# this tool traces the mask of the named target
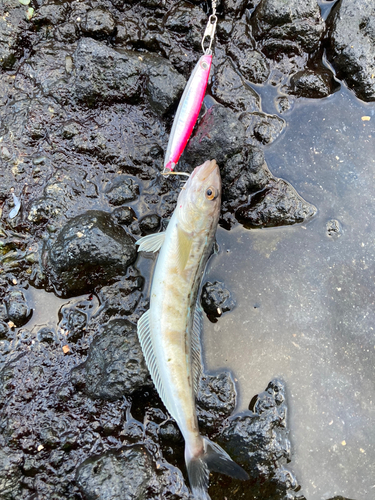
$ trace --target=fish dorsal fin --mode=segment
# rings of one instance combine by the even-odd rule
[[[176,420],[175,411],[173,401],[170,401],[167,397],[160,373],[160,371],[154,349],[153,341],[150,328],[150,311],[148,310],[142,315],[137,324],[137,331],[144,357],[152,379],[155,386],[162,401],[172,417]]]
[[[192,243],[192,237],[177,224],[177,262],[180,270],[183,271],[185,268],[190,254]]]
[[[202,373],[202,363],[201,344],[200,340],[203,327],[203,311],[201,307],[198,298],[196,305],[194,315],[191,339],[192,370],[193,380],[194,393],[197,394],[198,389],[200,380]]]
[[[164,242],[165,238],[165,232],[159,232],[161,233],[156,233],[145,236],[139,239],[135,244],[139,246],[138,251],[156,252],[160,249]]]

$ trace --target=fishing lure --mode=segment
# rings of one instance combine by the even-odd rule
[[[197,63],[191,75],[181,98],[175,117],[171,131],[164,163],[164,173],[173,171],[191,135],[193,129],[198,117],[205,94],[212,62],[212,53],[211,48],[216,27],[217,22],[216,9],[216,0],[213,0],[212,5],[213,12],[209,18],[207,26],[202,39],[202,47],[204,54]],[[205,43],[207,38],[209,38],[209,46],[205,49]]]

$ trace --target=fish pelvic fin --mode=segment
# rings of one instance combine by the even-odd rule
[[[248,480],[249,477],[245,470],[233,461],[230,456],[218,445],[205,437],[203,438],[203,449],[201,454],[197,456],[192,454],[187,444],[185,448],[185,458],[190,485],[195,500],[211,500],[208,494],[209,476],[210,471],[221,473],[240,480]]]

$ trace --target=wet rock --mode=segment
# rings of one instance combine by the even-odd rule
[[[127,174],[136,175],[141,179],[149,179],[154,177],[156,171],[160,171],[160,167],[164,153],[161,144],[161,138],[165,133],[164,127],[155,113],[137,106],[118,104],[102,110],[100,115],[96,117],[96,126],[94,130],[90,125],[86,127],[82,127],[79,134],[74,135],[69,145],[79,153],[96,158],[102,163],[117,167]]]
[[[261,53],[257,51],[254,39],[251,32],[251,27],[247,16],[244,16],[241,20],[236,22],[229,38],[226,50],[228,55],[232,58],[236,68],[240,71],[243,78],[255,83],[264,83],[268,78],[270,71],[269,65],[266,59]]]
[[[148,55],[145,59],[147,63],[148,67],[146,78],[146,91],[150,104],[155,111],[161,115],[164,115],[178,100],[180,96],[181,96],[186,84],[186,79],[165,59],[152,55]]]
[[[222,425],[224,419],[230,416],[234,411],[236,403],[236,392],[234,382],[230,372],[221,372],[215,375],[205,374],[201,378],[196,398],[197,402],[197,413],[200,426],[208,432],[217,432],[218,428]]]
[[[260,97],[252,88],[247,85],[236,71],[231,61],[228,58],[218,69],[215,73],[212,86],[212,93],[216,100],[225,105],[227,105],[236,111],[258,111],[260,108]]]
[[[69,9],[67,3],[60,4],[60,3],[47,0],[38,9],[33,17],[33,23],[39,26],[43,24],[51,25],[54,27],[58,25],[63,23],[66,19],[69,13]]]
[[[3,14],[0,18],[0,66],[4,69],[9,69],[13,67],[17,59],[21,56],[23,52],[21,42],[23,33],[26,29],[27,24],[25,15],[26,11],[25,7],[17,3],[7,3],[2,10]]]
[[[21,472],[21,467],[24,460],[22,452],[15,452],[5,448],[0,448],[0,495],[3,500],[13,500],[16,498],[20,498],[20,490],[21,486],[20,481],[22,475]]]
[[[146,235],[157,231],[157,230],[160,226],[161,222],[161,218],[156,214],[150,214],[142,218],[139,222],[139,226],[141,230],[142,234]]]
[[[335,88],[337,88],[332,73],[329,71],[316,72],[311,70],[303,70],[292,75],[288,91],[290,93],[301,97],[314,98],[319,98],[326,97],[334,92]]]
[[[206,113],[200,122],[195,134],[190,140],[180,161],[181,165],[186,165],[189,170],[191,170],[204,162],[206,158],[215,158],[220,166],[224,166],[228,159],[238,153],[241,153],[245,140],[245,132],[244,127],[238,119],[233,111],[220,105],[215,105],[208,109]]]
[[[135,213],[133,209],[130,207],[120,207],[115,209],[112,213],[113,217],[116,219],[119,224],[127,225],[127,226],[134,222],[137,218]]]
[[[214,322],[225,312],[232,310],[234,308],[235,304],[230,292],[222,282],[216,281],[212,283],[208,281],[204,285],[202,289],[201,300],[201,304],[209,319]]]
[[[345,80],[349,87],[353,89],[359,98],[369,102],[375,100],[375,62],[374,58],[375,46],[375,15],[374,4],[372,0],[364,0],[360,2],[355,2],[348,0],[343,0],[334,7],[327,21],[329,28],[329,43],[328,58],[337,72],[338,78]]]
[[[221,0],[218,4],[219,8],[221,7],[225,13],[233,13],[237,15],[238,15],[244,10],[247,5],[247,0]]]
[[[8,324],[5,321],[1,320],[0,321],[0,340],[6,339],[9,332],[10,331],[9,328]]]
[[[327,235],[332,238],[335,239],[341,236],[342,232],[342,227],[339,221],[334,219],[331,220],[330,220],[326,223],[326,227]]]
[[[316,0],[309,0],[302,2],[299,0],[292,0],[288,2],[281,0],[261,0],[254,13],[251,19],[255,38],[261,42],[262,50],[268,57],[276,57],[278,52],[285,53],[285,51],[301,54],[301,52],[311,53],[317,49],[325,29],[325,24],[320,14],[320,10]]]
[[[141,84],[143,69],[143,64],[136,54],[130,51],[124,51],[120,53],[112,49],[103,43],[94,40],[90,38],[81,38],[77,45],[77,48],[73,55],[73,58],[76,70],[75,83],[75,94],[78,100],[82,101],[89,106],[95,106],[99,102],[111,103],[123,100],[134,103],[139,101],[141,92]]]
[[[253,480],[258,479],[263,480],[256,486],[273,483],[275,491],[284,489],[283,493],[295,491],[298,487],[298,483],[290,471],[285,470],[284,465],[290,461],[291,450],[286,419],[287,406],[285,399],[285,385],[279,380],[275,379],[268,385],[267,389],[252,400],[251,405],[251,411],[230,418],[224,423],[222,431],[217,440],[235,461],[243,466]],[[245,486],[239,485],[238,495]],[[283,496],[276,496],[275,498],[288,498]],[[261,498],[271,498],[265,496]]]
[[[240,120],[246,128],[247,143],[252,144],[269,144],[276,140],[283,130],[285,126],[285,121],[276,115],[270,115],[259,112],[254,112],[252,113],[244,113],[240,115]]]
[[[75,47],[70,47],[65,44],[61,44],[51,40],[43,42],[39,46],[39,51],[32,52],[21,67],[20,74],[28,81],[28,85],[42,90],[44,96],[52,96],[59,103],[66,103],[72,100],[72,89],[71,74],[67,69],[67,64],[71,59],[72,52]],[[55,110],[56,105],[50,107]]]
[[[59,324],[60,331],[63,331],[66,337],[69,342],[76,342],[83,334],[86,327],[88,318],[86,313],[81,310],[77,307],[73,306],[63,306],[60,312],[62,318]],[[47,334],[43,333],[42,339],[45,341],[49,341],[50,340]]]
[[[234,206],[248,199],[248,195],[256,192],[264,188],[273,177],[268,168],[265,161],[263,150],[258,147],[244,147],[240,153],[235,155],[226,162],[221,170],[223,183],[223,198],[224,202],[234,203]]]
[[[236,218],[246,227],[270,227],[293,224],[300,222],[315,215],[316,211],[316,207],[304,200],[294,189],[290,184],[281,179],[277,179],[271,181],[263,190],[251,196],[248,203],[238,208],[236,212]]]
[[[275,104],[277,111],[281,114],[285,113],[291,110],[293,106],[294,103],[293,98],[290,97],[285,95],[284,95],[277,97],[275,100]]]
[[[7,311],[5,303],[1,302],[0,305],[0,321],[6,321],[8,318]]]
[[[143,277],[136,271],[130,268],[128,268],[127,276],[116,282],[114,284],[102,287],[98,293],[98,297],[100,302],[102,315],[100,321],[104,323],[113,316],[128,316],[133,313],[139,302],[141,295],[141,291],[143,287],[144,281]]]
[[[109,400],[115,400],[132,393],[143,387],[151,384],[148,370],[146,366],[138,339],[135,325],[124,319],[113,319],[99,329],[98,333],[91,344],[86,362],[72,371],[72,378],[73,384],[82,389],[91,397]]]
[[[99,40],[105,39],[114,34],[115,26],[115,22],[113,17],[111,13],[106,10],[98,7],[88,11],[86,17],[85,21],[81,24],[82,31],[87,35]]]
[[[75,67],[75,94],[78,100],[82,101],[89,106],[94,106],[99,102],[112,103],[122,101],[134,104],[141,100],[143,93],[143,81],[146,80],[145,91],[151,105],[158,113],[163,114],[175,103],[181,94],[186,82],[185,78],[176,71],[170,62],[160,56],[135,52],[127,50],[116,51],[103,43],[89,38],[83,38],[78,42],[76,51],[73,56]]]
[[[56,240],[48,250],[46,268],[57,294],[65,296],[77,295],[91,290],[98,285],[103,284],[114,278],[125,274],[128,267],[136,258],[137,252],[132,238],[125,232],[123,228],[115,223],[110,214],[99,211],[89,211],[84,214],[76,217],[67,223],[58,236]]]
[[[25,296],[23,292],[18,290],[14,290],[6,297],[6,301],[7,315],[8,319],[14,323],[18,327],[22,326],[27,323],[29,319],[32,312],[28,306]]]
[[[106,189],[107,198],[110,204],[116,206],[122,205],[127,202],[135,200],[139,194],[139,188],[138,184],[134,182],[134,180],[128,177],[124,176],[118,176]]]
[[[77,471],[76,479],[82,492],[88,500],[119,500],[125,498],[132,500],[143,498],[154,499],[159,498],[190,499],[188,490],[184,483],[183,477],[180,471],[166,462],[156,463],[146,448],[136,445],[123,447],[118,450],[109,451],[98,457],[90,458],[80,465]]]

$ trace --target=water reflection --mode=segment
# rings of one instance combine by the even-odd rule
[[[304,198],[319,208],[314,220],[303,226],[247,231],[239,227],[230,233],[219,229],[218,236],[221,253],[210,261],[207,278],[223,280],[236,297],[237,307],[215,324],[205,323],[204,338],[207,368],[231,367],[239,380],[240,396],[239,409],[245,409],[253,396],[264,389],[273,377],[279,376],[286,380],[289,398],[291,438],[294,452],[292,466],[308,500],[328,499],[338,495],[357,500],[367,500],[375,490],[375,333],[375,286],[374,282],[375,242],[375,142],[375,104],[363,104],[344,89],[334,95],[318,102],[311,100],[297,101],[288,121],[287,132],[266,151],[266,158],[272,173],[288,180]]]

